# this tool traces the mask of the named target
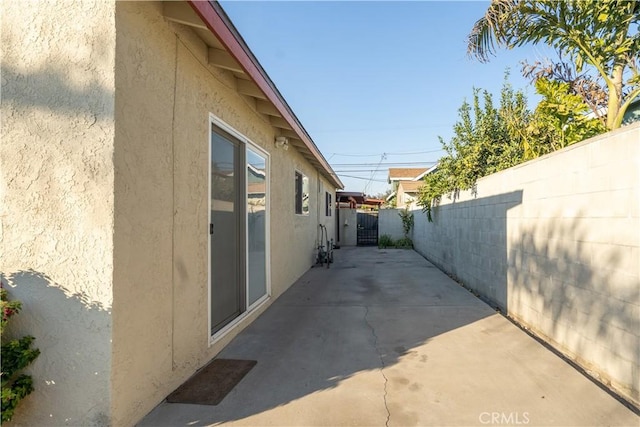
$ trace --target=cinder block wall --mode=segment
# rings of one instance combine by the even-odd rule
[[[454,201],[444,197],[434,216],[434,223],[428,223],[424,214],[415,210],[414,243],[417,251],[498,306],[636,405],[640,404],[640,198],[640,124],[635,124],[484,178],[478,182],[477,193],[464,192]]]
[[[387,234],[394,240],[403,238],[404,234],[402,220],[399,213],[402,209],[381,209],[378,213],[378,237]]]

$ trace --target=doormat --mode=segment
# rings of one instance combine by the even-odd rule
[[[198,372],[167,397],[167,402],[174,403],[181,403],[207,405],[218,405],[225,397],[258,362],[254,360],[214,359],[211,363]]]

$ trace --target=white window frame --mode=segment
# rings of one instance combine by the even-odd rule
[[[310,182],[309,177],[303,172],[299,169],[294,169],[294,211],[296,216],[309,217],[311,208],[310,203],[310,191],[309,193]],[[300,214],[297,210],[297,202],[298,202],[296,193],[297,179],[298,173],[302,178],[301,199],[300,203],[301,207],[301,211]],[[307,208],[306,213],[304,207],[304,197],[305,193],[307,196]],[[306,187],[308,192],[304,193],[305,186],[305,179],[307,184]]]
[[[270,249],[271,199],[271,161],[270,154],[243,134],[212,113],[209,113],[209,122],[207,139],[208,149],[208,180],[211,180],[211,136],[214,126],[219,128],[233,136],[244,145],[245,154],[248,147],[265,158],[267,172],[265,205],[266,213],[265,218],[266,222],[265,233],[266,293],[250,306],[246,306],[248,298],[245,298],[245,311],[216,333],[211,336],[211,272],[211,238],[208,236],[207,247],[207,257],[208,271],[207,282],[208,320],[207,324],[208,348],[223,338],[247,318],[270,300],[272,295],[271,282],[271,253]],[[245,263],[245,295],[249,295],[248,268],[248,263]],[[211,211],[211,183],[208,187],[208,208],[207,217]],[[248,256],[248,234],[245,232],[245,262]],[[245,212],[244,222],[246,231],[248,228],[248,216]],[[244,191],[246,201],[248,189],[246,179]],[[210,219],[208,217],[205,224],[209,223]],[[244,168],[246,171],[246,159]]]

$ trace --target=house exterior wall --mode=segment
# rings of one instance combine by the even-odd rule
[[[400,181],[397,189],[396,200],[396,207],[399,208],[417,209],[417,193],[414,191],[406,191],[403,181]],[[405,181],[413,184],[415,181]]]
[[[406,199],[403,187],[402,185],[398,185],[396,195],[396,207],[400,208],[404,208],[406,202],[405,198]]]
[[[317,223],[325,226],[327,231],[326,239],[333,239],[335,245],[337,244],[336,223],[336,189],[323,177],[316,172],[316,175],[320,184],[317,197]],[[326,216],[326,200],[325,195],[328,191],[331,195],[330,215]],[[321,242],[320,230],[318,226],[317,234],[318,233],[315,249],[320,242],[325,246],[325,242]],[[316,251],[314,252],[312,263],[316,263]]]
[[[330,238],[335,236],[335,216],[325,216],[325,190],[330,192],[335,203],[335,190],[293,146],[287,151],[274,148],[274,130],[267,117],[258,113],[252,100],[237,94],[232,74],[207,65],[207,46],[188,28],[163,19],[161,2],[2,2],[2,141],[0,148],[0,238],[2,242],[0,277],[13,298],[23,300],[24,310],[10,325],[9,334],[33,334],[42,353],[30,368],[36,390],[20,404],[13,425],[132,425],[207,362],[312,265],[319,238],[319,223],[326,224]],[[270,255],[271,299],[247,316],[231,332],[210,345],[208,320],[209,114],[217,116],[270,154]],[[294,169],[309,177],[310,211],[306,217],[294,214]]]
[[[10,322],[8,333],[15,336],[33,335],[41,354],[26,370],[33,376],[35,391],[21,402],[10,425],[104,425],[108,423],[110,408],[112,278],[113,272],[114,93],[115,3],[100,1],[43,1],[26,2],[5,1],[0,3],[2,19],[2,141],[0,148],[0,275],[12,298],[23,301],[23,311]]]
[[[331,235],[335,233],[333,218],[324,215],[324,191],[329,188],[335,201],[335,191],[293,146],[286,150],[274,148],[275,133],[266,116],[259,114],[251,100],[238,94],[232,74],[207,65],[207,47],[189,28],[166,21],[162,16],[162,5],[157,2],[118,2],[116,8],[117,45],[116,55],[115,216],[114,258],[113,391],[112,409],[114,425],[128,425],[136,422],[208,361],[312,265],[318,240],[319,222],[326,223]],[[270,154],[270,225],[271,299],[243,320],[223,338],[209,346],[208,309],[208,282],[209,116],[210,112]],[[309,178],[310,212],[305,216],[295,214],[294,173],[297,169]]]
[[[434,223],[428,223],[424,214],[416,212],[413,238],[415,248],[427,258],[500,307],[513,317],[631,401],[640,403],[640,187],[640,124],[634,124],[479,180],[476,197],[464,191],[454,203],[445,196],[434,214]]]

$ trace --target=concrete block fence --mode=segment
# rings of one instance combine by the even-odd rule
[[[463,192],[454,201],[444,196],[431,224],[420,210],[414,211],[415,223],[413,234],[415,249],[429,260],[492,302],[510,316],[580,365],[599,380],[636,405],[640,403],[640,124],[635,124],[594,138],[479,180],[476,193]],[[381,216],[380,233],[391,233],[401,222],[399,216],[393,226],[386,225]]]

